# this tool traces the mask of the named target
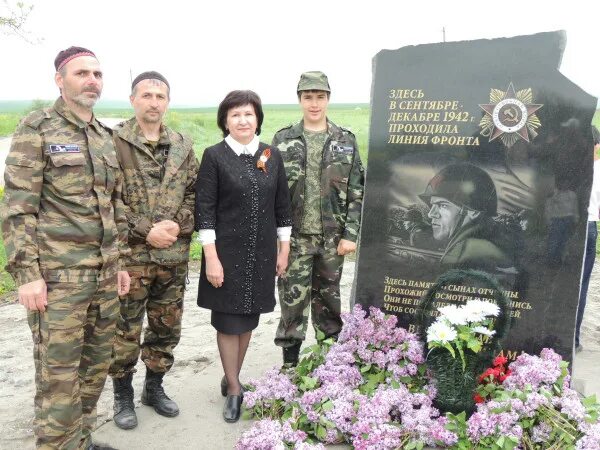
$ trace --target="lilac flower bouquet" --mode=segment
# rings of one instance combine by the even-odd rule
[[[449,428],[459,435],[458,448],[482,448],[494,450],[523,449],[531,450],[554,449],[600,449],[600,424],[598,420],[600,408],[594,396],[582,400],[574,390],[570,388],[570,378],[567,368],[568,364],[551,349],[543,349],[539,357],[522,353],[509,367],[511,372],[495,390],[490,400],[479,404],[475,413],[466,421],[464,415],[448,415],[450,424]]]
[[[570,380],[565,362],[552,350],[544,349],[540,356],[521,355],[509,366],[511,372],[484,402],[477,405],[477,411],[467,420],[466,413],[441,415],[434,405],[437,391],[424,366],[423,344],[412,334],[401,328],[396,328],[396,318],[386,316],[379,310],[371,309],[369,315],[358,306],[351,313],[343,316],[344,326],[337,342],[328,341],[308,349],[295,369],[282,372],[277,367],[267,371],[264,376],[250,382],[250,390],[243,395],[247,416],[260,419],[242,435],[236,446],[236,450],[299,450],[324,449],[323,444],[344,442],[359,450],[421,449],[427,446],[464,450],[479,449],[504,450],[573,449],[600,450],[599,406],[593,397],[582,401],[569,385]]]
[[[436,392],[426,375],[423,346],[414,334],[396,326],[397,317],[384,315],[380,310],[372,308],[369,315],[358,305],[351,313],[343,315],[344,326],[336,342],[327,341],[321,346],[312,346],[306,351],[295,370],[280,373],[277,369],[270,370],[261,378],[250,382],[250,391],[245,394],[244,403],[248,415],[261,419],[254,427],[242,436],[238,448],[250,449],[273,448],[300,449],[298,441],[281,438],[271,447],[263,447],[264,440],[258,430],[274,426],[273,421],[278,419],[306,437],[302,444],[347,442],[357,449],[421,448],[425,445],[452,445],[457,439],[456,434],[446,430],[447,421],[432,404]],[[269,437],[283,435],[272,432]]]

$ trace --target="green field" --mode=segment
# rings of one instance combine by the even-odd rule
[[[174,129],[190,136],[193,140],[196,153],[199,158],[205,148],[218,142],[222,139],[222,135],[216,124],[216,107],[211,108],[173,109],[168,112],[165,119],[166,123]],[[367,157],[368,131],[369,121],[369,107],[365,104],[332,104],[329,108],[328,116],[335,122],[349,129],[356,135],[362,160],[366,167]],[[300,119],[300,112],[297,105],[264,105],[265,116],[260,140],[270,143],[275,132],[279,129]],[[0,102],[0,136],[11,134],[25,112],[40,104],[40,101],[30,102]],[[0,237],[0,294],[14,289],[14,285],[10,277],[4,270],[6,260],[4,252],[4,247]],[[101,105],[95,112],[97,117],[131,117],[133,113],[132,109],[121,107],[116,108],[108,102],[108,108]],[[194,261],[201,258],[201,246],[195,240],[191,250],[191,257]],[[597,110],[592,122],[600,129],[600,110]],[[121,102],[119,106],[125,104]]]

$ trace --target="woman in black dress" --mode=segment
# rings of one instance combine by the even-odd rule
[[[275,275],[282,276],[287,268],[291,227],[290,198],[282,159],[278,150],[258,140],[264,115],[259,97],[253,91],[231,91],[219,105],[217,121],[225,139],[219,143],[206,149],[203,155],[196,183],[196,225],[203,248],[202,264],[198,292],[198,305],[212,310],[211,323],[217,331],[217,342],[225,376],[221,383],[222,394],[227,396],[223,412],[224,419],[228,422],[238,421],[243,395],[239,375],[252,332],[258,324],[260,314],[274,311],[275,303],[274,290]]]

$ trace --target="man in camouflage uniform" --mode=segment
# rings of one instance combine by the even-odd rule
[[[52,107],[33,112],[23,119],[16,130],[6,162],[2,229],[8,260],[7,269],[15,279],[20,303],[26,307],[34,344],[35,378],[36,387],[34,428],[37,448],[69,450],[103,448],[91,443],[91,433],[95,424],[96,404],[104,385],[109,367],[119,305],[118,294],[125,294],[130,287],[127,272],[119,271],[119,258],[127,253],[127,225],[121,201],[122,176],[116,157],[110,130],[95,119],[92,109],[102,90],[102,74],[98,61],[92,52],[80,47],[72,47],[59,53],[55,61],[55,80],[62,94]]]
[[[113,378],[114,394],[114,422],[122,430],[137,427],[137,418],[134,410],[132,378],[139,355],[146,365],[146,376],[142,399],[143,404],[153,406],[157,413],[169,417],[178,416],[178,405],[165,394],[162,385],[163,375],[170,370],[174,362],[173,351],[180,338],[182,313],[191,235],[194,227],[195,182],[198,166],[191,140],[163,125],[162,120],[169,103],[170,88],[166,79],[158,72],[143,72],[133,81],[130,99],[136,116],[115,127],[115,143],[119,160],[124,173],[124,190],[123,195],[129,227],[129,244],[133,252],[126,262],[126,267],[131,277],[131,289],[128,295],[121,298],[121,314],[118,323],[110,374]],[[141,346],[140,341],[144,317],[147,312],[148,324]]]
[[[303,112],[303,121],[278,131],[271,144],[278,147],[282,155],[287,175],[293,211],[293,230],[291,238],[290,264],[287,273],[278,280],[279,296],[282,313],[274,342],[283,348],[284,365],[292,366],[297,363],[301,344],[305,337],[310,307],[312,311],[312,321],[318,339],[337,335],[341,329],[339,286],[344,256],[355,251],[360,223],[364,181],[364,172],[354,135],[350,131],[333,124],[326,116],[330,93],[328,79],[323,72],[306,72],[301,75],[297,90],[299,102]]]

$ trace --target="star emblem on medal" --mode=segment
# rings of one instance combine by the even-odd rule
[[[481,135],[488,137],[490,142],[499,137],[508,149],[520,139],[530,143],[538,134],[536,130],[540,127],[541,123],[536,113],[544,104],[533,104],[533,94],[531,88],[515,91],[512,81],[506,90],[490,89],[490,103],[478,105],[485,113],[480,122]]]

